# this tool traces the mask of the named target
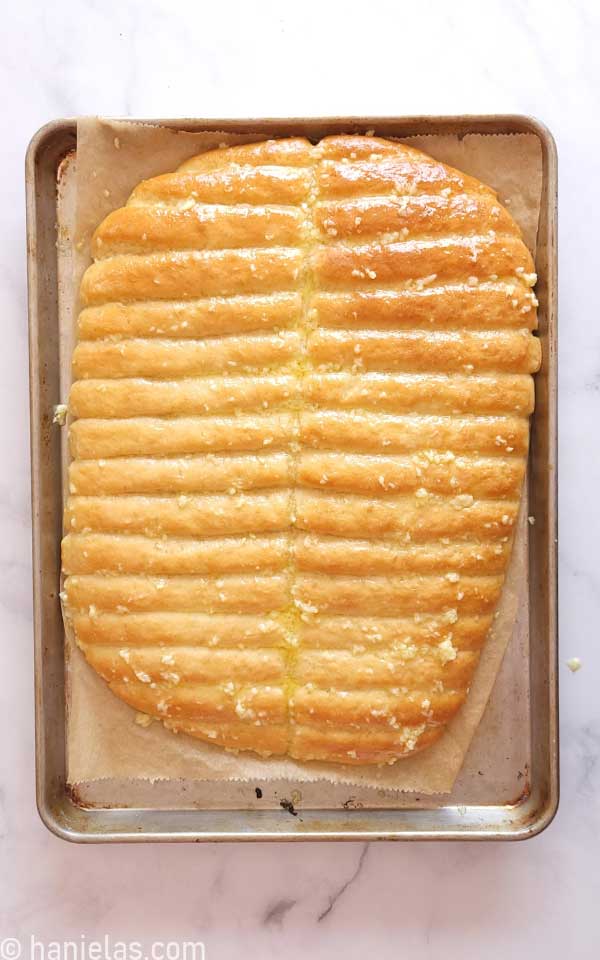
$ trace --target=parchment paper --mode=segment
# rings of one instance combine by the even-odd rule
[[[320,780],[428,794],[450,792],[489,698],[503,656],[514,629],[517,609],[526,612],[527,572],[527,503],[523,496],[512,555],[495,623],[487,640],[467,701],[439,741],[422,753],[382,768],[304,763],[274,758],[265,760],[243,753],[236,755],[164,729],[157,721],[146,727],[137,725],[135,712],[111,693],[108,687],[87,663],[67,630],[67,759],[68,783],[78,785],[103,779],[128,780],[249,780],[253,782],[284,780],[300,783]],[[89,262],[89,241],[96,226],[112,210],[122,205],[141,179],[172,170],[189,157],[218,145],[265,139],[263,134],[186,133],[148,124],[85,119],[78,122],[76,170],[76,207],[72,231],[63,239],[72,246],[72,283],[61,312],[61,356],[63,396],[67,396],[80,279]],[[434,135],[410,138],[409,143],[493,186],[521,227],[527,245],[535,253],[542,178],[540,142],[534,135],[468,135],[462,138]]]

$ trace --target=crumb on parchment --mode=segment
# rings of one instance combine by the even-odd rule
[[[64,426],[66,422],[67,413],[68,409],[66,404],[56,404],[53,409],[53,423]]]
[[[582,666],[582,661],[577,657],[573,657],[566,661],[566,663],[571,672],[577,672]]]
[[[138,725],[142,727],[148,727],[154,722],[154,718],[149,715],[142,713],[137,713],[134,722]]]

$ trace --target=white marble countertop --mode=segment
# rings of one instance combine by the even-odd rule
[[[596,619],[600,614],[600,576],[597,569],[600,472],[597,437],[600,414],[600,323],[595,286],[600,195],[597,184],[600,10],[594,0],[554,3],[501,0],[447,4],[430,0],[413,5],[373,0],[369,3],[219,2],[151,0],[64,0],[55,5],[23,0],[4,8],[0,78],[4,100],[0,187],[4,224],[0,237],[0,303],[5,345],[0,354],[3,458],[7,469],[0,479],[0,672],[0,936],[44,941],[110,936],[115,940],[204,940],[208,960],[281,956],[410,958],[529,957],[534,950],[550,960],[567,956],[582,960],[599,957],[600,705],[596,683],[600,662]],[[33,132],[49,119],[76,114],[190,116],[465,113],[518,112],[536,115],[554,131],[560,155],[560,280],[561,672],[562,800],[557,819],[543,835],[523,844],[320,844],[72,846],[49,834],[38,819],[34,802],[27,351],[23,174],[23,154]],[[584,668],[572,675],[563,663],[576,654]]]

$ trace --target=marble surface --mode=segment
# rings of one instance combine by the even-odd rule
[[[0,235],[0,299],[4,346],[0,354],[1,436],[5,470],[0,477],[0,892],[0,938],[79,939],[204,940],[208,960],[248,957],[363,957],[396,958],[529,957],[533,949],[549,960],[566,956],[582,960],[599,956],[600,700],[598,696],[600,587],[597,559],[600,469],[596,436],[600,412],[600,334],[596,290],[589,282],[598,270],[595,227],[600,210],[597,175],[600,9],[594,0],[551,4],[521,0],[445,4],[427,0],[411,5],[373,0],[369,3],[202,2],[62,0],[58,5],[23,0],[3,10],[0,82],[5,95],[0,190],[4,226]],[[561,288],[560,504],[562,804],[556,820],[542,836],[523,844],[370,844],[75,847],[52,837],[40,823],[34,805],[32,645],[30,575],[27,345],[23,177],[23,153],[34,130],[51,118],[83,113],[210,116],[492,112],[529,112],[547,122],[557,138],[560,158]],[[579,655],[583,670],[571,675],[564,660]]]

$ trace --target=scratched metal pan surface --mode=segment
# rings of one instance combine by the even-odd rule
[[[512,116],[209,120],[152,120],[177,129],[251,132],[271,137],[303,134],[315,140],[328,133],[376,131],[378,135],[400,137],[428,134],[533,134],[540,140],[543,162],[543,184],[536,264],[543,366],[536,378],[536,400],[529,467],[529,510],[538,520],[529,531],[529,591],[487,708],[452,794],[436,797],[318,784],[256,783],[138,783],[100,782],[85,794],[66,782],[64,633],[58,595],[62,514],[61,432],[52,425],[52,407],[60,401],[59,327],[62,259],[60,195],[77,147],[76,119],[57,120],[43,127],[32,139],[26,158],[27,232],[29,303],[37,803],[42,820],[57,836],[78,842],[346,839],[350,840],[479,839],[523,839],[536,835],[550,823],[558,806],[556,419],[557,387],[557,256],[556,252],[557,164],[555,143],[549,131],[533,118]],[[511,711],[501,709],[510,690]]]

